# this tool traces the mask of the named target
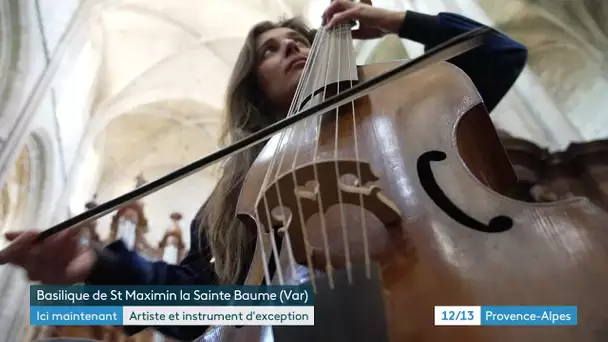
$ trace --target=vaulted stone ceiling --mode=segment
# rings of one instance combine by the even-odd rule
[[[127,177],[135,178],[139,173],[159,167],[165,167],[169,165],[176,169],[187,161],[193,161],[214,151],[219,137],[220,126],[217,117],[205,118],[211,114],[206,112],[204,108],[186,100],[146,104],[131,111],[110,122],[103,134],[103,148],[105,152],[103,159],[102,186],[112,184],[117,180]],[[203,170],[202,175],[207,176],[212,176],[211,170]],[[153,180],[152,175],[145,174],[149,180]]]

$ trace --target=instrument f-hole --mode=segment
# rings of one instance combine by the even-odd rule
[[[497,233],[506,231],[512,228],[513,224],[512,218],[502,215],[496,216],[491,219],[487,225],[473,218],[464,212],[453,203],[445,194],[441,188],[437,183],[431,167],[431,163],[446,160],[446,153],[439,151],[429,151],[422,154],[417,161],[417,170],[419,179],[422,186],[426,192],[436,205],[442,209],[446,214],[459,223],[472,229],[488,233]]]

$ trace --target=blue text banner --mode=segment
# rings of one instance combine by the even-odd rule
[[[452,326],[573,326],[578,324],[577,310],[577,306],[435,306],[435,326]]]
[[[299,286],[100,286],[78,285],[70,286],[30,285],[30,306],[37,306],[162,306],[302,306],[314,306],[314,293],[312,287],[303,285]]]

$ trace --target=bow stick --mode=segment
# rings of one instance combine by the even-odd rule
[[[235,143],[208,155],[196,161],[158,179],[62,222],[40,233],[37,238],[38,243],[57,233],[84,223],[90,222],[115,210],[126,204],[131,203],[162,189],[207,167],[223,159],[259,143],[269,139],[275,134],[309,117],[333,110],[356,99],[385,84],[397,78],[416,71],[433,64],[450,59],[483,44],[484,39],[493,28],[483,27],[457,36],[429,50],[424,54],[401,65],[383,74],[356,85],[328,99],[321,103],[287,117]]]

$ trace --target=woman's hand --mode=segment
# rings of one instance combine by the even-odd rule
[[[59,285],[67,285],[84,282],[90,273],[96,260],[96,254],[88,247],[80,243],[79,228],[72,228],[50,237],[39,243],[35,242],[39,232],[33,231],[10,232],[4,235],[11,243],[8,247],[0,251],[0,265],[9,263],[24,268],[27,272],[29,279],[33,281],[38,281],[44,284]]]
[[[405,11],[393,11],[374,7],[368,4],[362,3],[355,3],[349,0],[334,0],[328,7],[323,14],[323,23],[326,28],[331,28],[338,24],[345,23],[349,21],[359,21],[359,29],[351,31],[354,39],[369,39],[378,38],[390,33],[398,33],[400,27],[405,17]]]

